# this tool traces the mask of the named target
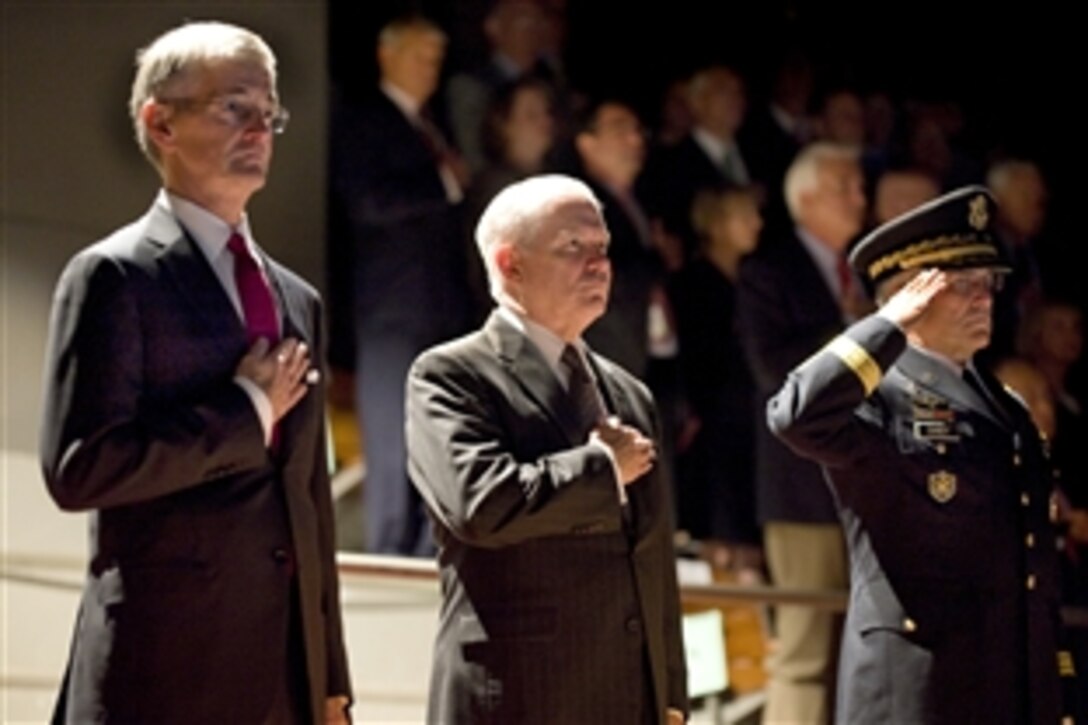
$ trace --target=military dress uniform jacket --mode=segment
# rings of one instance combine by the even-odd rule
[[[768,424],[792,449],[823,464],[843,523],[851,561],[851,594],[842,644],[837,715],[843,723],[1057,723],[1061,718],[1060,669],[1071,676],[1072,660],[1058,649],[1059,619],[1055,544],[1048,513],[1052,483],[1040,438],[1024,407],[985,372],[977,392],[950,366],[908,345],[900,328],[875,314],[858,322],[794,370],[767,406]]]

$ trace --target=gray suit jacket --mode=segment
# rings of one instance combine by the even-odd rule
[[[325,696],[350,693],[342,638],[324,427],[324,389],[316,386],[281,422],[277,453],[269,454],[252,403],[231,378],[247,344],[243,325],[201,251],[166,210],[156,206],[146,216],[77,254],[66,267],[57,288],[50,329],[41,456],[49,492],[64,510],[92,511],[89,569],[56,720],[71,722],[260,722],[289,667],[288,630],[293,596],[300,614],[305,660],[293,666],[307,674],[312,718],[323,719]],[[310,286],[266,257],[266,266],[284,316],[284,334],[302,339],[322,359],[321,302]]]
[[[576,428],[574,410],[546,361],[528,339],[495,313],[480,331],[423,353],[412,368],[407,388],[409,470],[435,522],[444,602],[435,651],[428,718],[433,723],[515,723],[661,722],[667,707],[687,710],[669,485],[661,466],[627,488],[631,515],[625,523],[609,458],[600,448],[586,444]],[[651,396],[642,384],[608,360],[590,355],[611,411],[657,440],[659,429]]]

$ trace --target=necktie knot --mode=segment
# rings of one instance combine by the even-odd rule
[[[262,337],[272,343],[278,342],[279,337],[279,326],[275,303],[270,288],[256,260],[250,252],[243,236],[235,231],[228,240],[227,247],[234,257],[234,275],[236,287],[241,305],[249,344]]]
[[[564,347],[560,360],[568,370],[568,393],[576,411],[579,425],[586,433],[605,417],[603,405],[593,379],[582,356],[574,346],[569,344]]]
[[[227,247],[235,257],[242,257],[249,258],[250,255],[243,236],[237,232],[233,232],[227,242]]]

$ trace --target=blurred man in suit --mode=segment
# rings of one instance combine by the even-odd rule
[[[862,173],[856,148],[819,141],[802,149],[786,173],[785,199],[795,226],[788,237],[767,239],[741,263],[738,284],[738,327],[758,392],[756,400],[760,412],[767,398],[779,388],[789,370],[837,334],[855,313],[855,300],[860,294],[846,264],[845,250],[862,228],[866,210]],[[794,454],[768,431],[761,414],[756,416],[756,467],[757,515],[762,526],[766,558],[772,581],[779,587],[810,589],[846,589],[847,574],[842,534],[830,496],[817,465]],[[823,723],[830,718],[836,615],[810,607],[780,606],[775,608],[775,628],[778,644],[769,672],[767,718],[769,722]]]
[[[310,364],[323,353],[321,303],[312,287],[265,255],[253,240],[246,203],[266,182],[274,134],[283,130],[288,115],[278,100],[274,54],[259,37],[239,27],[211,22],[184,25],[160,36],[140,54],[130,104],[138,142],[161,176],[162,189],[147,214],[76,255],[65,268],[56,291],[47,358],[42,464],[49,490],[61,509],[91,512],[90,563],[71,654],[54,721],[70,723],[346,723],[350,684],[342,639],[325,432],[323,377]]]
[[[737,133],[743,123],[747,109],[745,84],[738,72],[729,67],[715,64],[701,69],[694,74],[688,86],[688,96],[694,125],[688,135],[674,146],[656,149],[649,157],[646,169],[639,183],[639,192],[651,215],[662,220],[669,231],[679,236],[683,244],[685,262],[693,255],[698,247],[690,216],[694,199],[701,190],[720,188],[727,185],[746,185],[752,182],[744,151],[737,140]]]
[[[374,553],[430,556],[433,552],[422,504],[412,489],[405,470],[403,388],[409,364],[422,349],[466,331],[470,302],[461,216],[467,174],[463,163],[449,145],[427,105],[438,85],[447,42],[445,33],[432,21],[416,14],[394,18],[378,33],[379,84],[360,106],[348,106],[336,120],[337,154],[335,160],[333,192],[348,221],[345,237],[331,242],[344,252],[343,265],[353,264],[348,294],[341,289],[333,298],[339,303],[333,314],[354,313],[356,409],[361,421],[366,468],[364,487],[365,548]]]
[[[609,238],[598,200],[584,183],[562,175],[533,176],[501,191],[483,213],[475,234],[498,306],[481,330],[423,353],[412,366],[407,389],[409,469],[435,523],[444,602],[435,650],[428,719],[432,723],[516,723],[520,725],[613,722],[652,724],[683,722],[687,709],[685,667],[680,627],[669,482],[655,461],[661,437],[653,401],[645,386],[619,366],[591,352],[580,336],[604,312],[610,287]]]
[[[992,329],[993,295],[1009,268],[994,233],[995,204],[985,187],[969,186],[949,193],[883,225],[861,241],[849,256],[853,268],[875,292],[881,309],[854,324],[793,370],[767,407],[768,424],[795,452],[821,464],[833,489],[850,550],[851,595],[842,645],[836,719],[843,723],[1073,723],[1061,689],[1073,694],[1074,666],[1070,652],[1060,649],[1058,561],[1050,514],[1054,485],[1044,443],[1023,400],[1010,394],[986,369],[975,365],[974,355],[988,344]]]

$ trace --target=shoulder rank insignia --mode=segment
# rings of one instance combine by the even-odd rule
[[[955,495],[957,490],[957,479],[955,475],[945,470],[941,470],[930,474],[927,479],[928,491],[932,498],[939,503],[945,503],[952,499]]]

